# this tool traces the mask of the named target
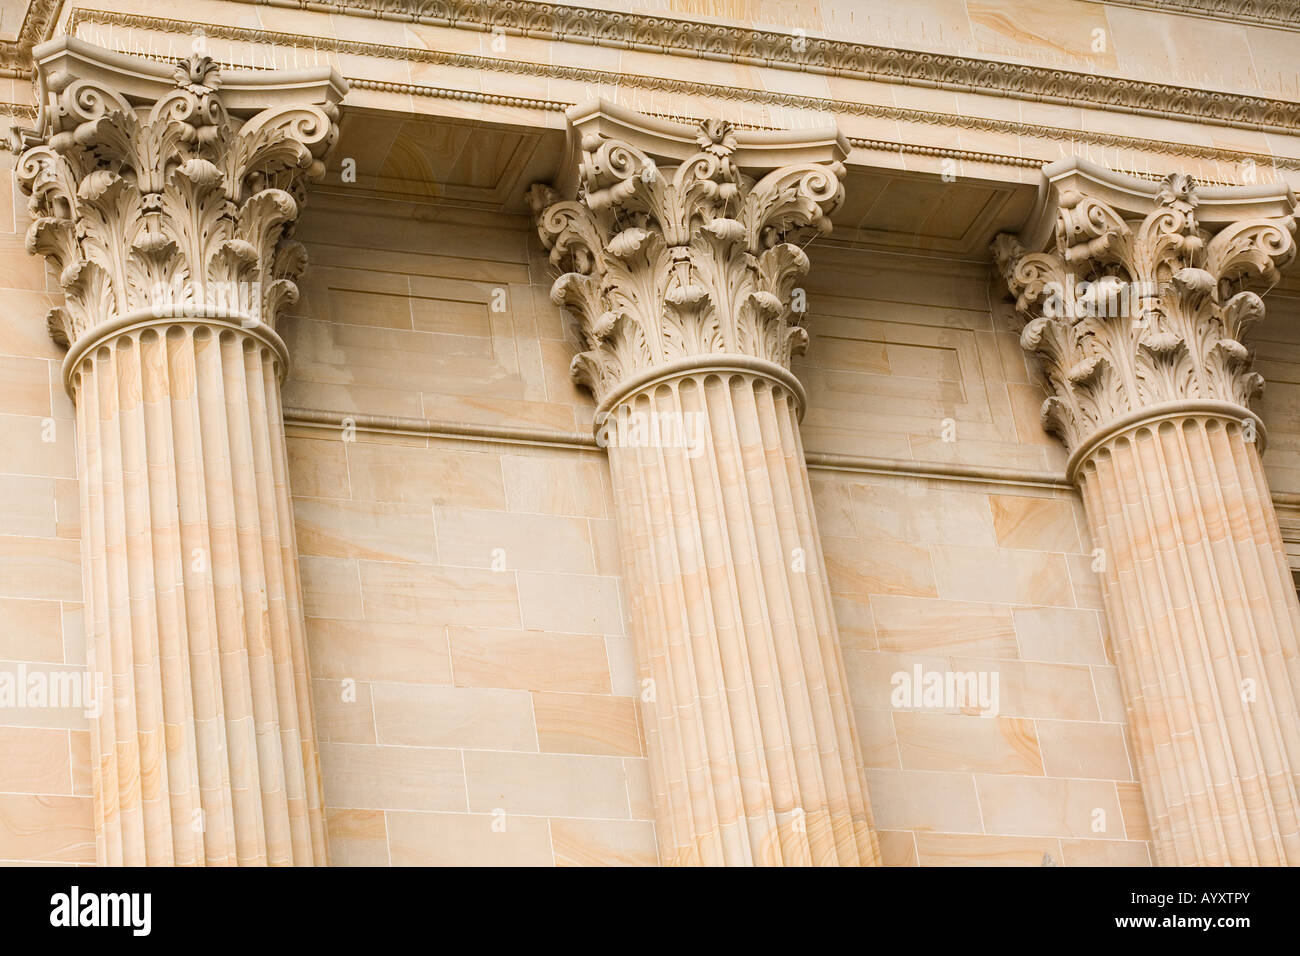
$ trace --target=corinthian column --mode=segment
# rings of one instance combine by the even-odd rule
[[[577,317],[585,350],[573,360],[573,377],[597,398],[597,437],[608,445],[637,653],[662,861],[672,865],[858,865],[878,862],[861,764],[799,432],[805,392],[788,367],[808,339],[791,307],[803,297],[794,287],[810,265],[798,241],[829,230],[828,215],[842,198],[844,142],[834,130],[794,134],[738,134],[725,122],[704,122],[697,130],[600,105],[571,110],[572,165],[561,171],[576,199],[564,200],[551,188],[533,187],[542,238],[561,274],[551,296]]]
[[[1300,610],[1260,460],[1265,428],[1249,405],[1263,385],[1242,338],[1265,310],[1251,284],[1276,282],[1278,268],[1294,256],[1295,199],[1285,186],[1196,190],[1189,177],[1174,175],[1159,186],[1072,161],[1051,167],[1038,223],[1018,240],[1000,236],[994,250],[1026,323],[1021,344],[1040,357],[1051,395],[1043,405],[1043,421],[1069,448],[1068,474],[1080,489],[1092,533],[1146,806],[1153,828],[1157,862],[1163,865],[1300,865],[1300,716]]]
[[[109,53],[68,37],[35,48],[43,100],[38,131],[23,134],[18,180],[31,197],[27,248],[48,258],[58,272],[66,303],[49,315],[50,330],[68,349],[63,378],[76,406],[89,667],[101,686],[101,712],[91,723],[95,827],[100,864],[325,864],[326,858],[319,765],[310,699],[298,571],[279,392],[289,357],[275,327],[281,308],[298,296],[294,280],[306,262],[301,246],[288,238],[309,182],[323,174],[323,157],[334,141],[342,82],[331,70],[221,74],[208,58],[193,57],[173,68]]]

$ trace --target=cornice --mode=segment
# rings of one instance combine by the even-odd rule
[[[789,34],[700,23],[664,17],[594,10],[523,0],[502,3],[491,0],[231,0],[238,3],[299,9],[561,40],[827,74],[850,76],[1050,102],[1091,104],[1104,109],[1177,116],[1247,128],[1300,129],[1300,105],[1262,97],[1239,96],[1156,83],[972,58],[806,37],[797,52]],[[1097,0],[1139,8],[1300,30],[1300,5],[1249,0]],[[23,75],[31,68],[31,48],[50,34],[60,0],[34,0],[27,10],[18,40],[0,44],[0,72]]]
[[[351,77],[345,77],[349,88],[444,99],[550,112],[564,113],[577,104],[568,102],[416,84]],[[956,159],[969,162],[1039,169],[1050,161],[1039,158],[962,149],[954,147],[924,145],[859,137],[847,137],[847,142],[853,147],[876,151]],[[0,115],[36,117],[36,108],[17,104],[0,103]],[[672,115],[660,113],[645,113],[659,119],[696,124],[702,117]],[[222,69],[235,70],[239,65],[229,62],[218,62]],[[736,123],[738,129],[766,129],[770,128]],[[165,58],[160,53],[145,57],[162,62]],[[1260,159],[1274,160],[1260,155]],[[1164,174],[1150,174],[1158,178]]]
[[[1076,130],[981,116],[923,110],[765,90],[733,87],[678,78],[657,77],[557,64],[550,64],[315,36],[97,11],[75,10],[68,25],[71,33],[83,22],[151,30],[188,36],[195,26],[201,26],[208,38],[264,44],[365,57],[396,59],[473,70],[483,70],[567,80],[583,83],[761,104],[771,106],[959,128],[1075,143],[1091,147],[1115,148],[1229,163],[1253,162],[1258,166],[1300,171],[1300,158],[1084,130]],[[565,110],[574,104],[349,77],[348,83],[357,88],[551,110]],[[924,153],[941,147],[904,145],[904,152]],[[941,155],[963,158],[956,150]],[[876,141],[850,141],[865,146]]]
[[[32,67],[32,50],[36,45],[49,37],[60,5],[60,0],[31,0],[28,6],[16,40],[10,41],[0,41],[0,73],[11,75],[26,75]]]
[[[1194,16],[1234,23],[1245,23],[1283,29],[1300,30],[1300,4],[1276,0],[1090,0],[1109,6],[1124,6],[1148,10],[1165,14]]]
[[[235,0],[242,3],[333,12],[339,14],[478,30],[830,75],[851,77],[1070,105],[1084,104],[1107,110],[1190,118],[1203,122],[1254,129],[1300,129],[1300,103],[1008,62],[802,36],[796,44],[792,33],[751,29],[650,15],[597,10],[526,0]],[[1229,0],[1201,0],[1208,5]]]

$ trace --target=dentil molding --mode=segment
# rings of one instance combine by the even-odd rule
[[[992,245],[998,266],[1025,322],[1021,344],[1041,358],[1050,393],[1041,410],[1045,428],[1062,440],[1075,456],[1108,431],[1148,412],[1188,402],[1239,409],[1243,416],[1264,382],[1251,368],[1253,356],[1243,341],[1249,328],[1262,318],[1265,306],[1253,287],[1271,284],[1295,254],[1296,199],[1286,185],[1198,188],[1189,176],[1172,174],[1161,185],[1125,176],[1073,158],[1047,167],[1038,209],[1020,236],[1001,234]]]
[[[555,186],[536,185],[529,191],[540,235],[560,276],[552,287],[552,299],[575,315],[585,349],[572,362],[573,379],[591,390],[602,408],[608,408],[630,389],[672,369],[715,362],[746,365],[788,380],[790,359],[808,344],[795,284],[810,268],[802,244],[831,230],[829,216],[842,200],[847,144],[835,129],[742,133],[723,120],[706,120],[693,129],[598,101],[570,109],[570,149]]]
[[[1232,126],[1300,128],[1300,103],[1073,71],[836,40],[786,31],[765,30],[524,0],[240,0],[255,5],[291,6],[363,16],[537,37],[824,74],[850,76],[1073,105],[1081,103],[1130,112],[1184,116]],[[1247,0],[1203,0],[1201,5],[1247,6]],[[1250,6],[1274,8],[1282,5],[1255,3]]]
[[[261,29],[197,23],[77,8],[69,19],[67,30],[75,35],[82,24],[99,24],[188,36],[198,26],[209,38],[295,49],[433,64],[469,70],[482,70],[577,81],[587,84],[707,97],[732,102],[749,102],[771,106],[1000,133],[1081,146],[1111,147],[1232,163],[1252,162],[1258,166],[1300,170],[1300,158],[1207,145],[1153,139],[1087,129],[1067,129],[991,116],[941,112],[695,81],[677,76],[651,76],[574,66],[568,63],[544,63],[327,37],[310,37]],[[557,108],[549,101],[484,94],[478,92],[349,77],[348,83],[359,88],[533,108]],[[922,152],[936,147],[903,143],[904,152]],[[942,155],[966,159],[958,151],[944,150]],[[1001,157],[1021,166],[1023,157]],[[877,148],[870,140],[861,141],[868,148]],[[573,104],[560,104],[562,110]]]

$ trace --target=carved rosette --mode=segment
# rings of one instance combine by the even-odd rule
[[[810,264],[799,243],[830,230],[829,216],[842,200],[844,167],[839,161],[803,163],[779,167],[756,180],[743,173],[733,160],[737,139],[729,123],[708,120],[699,126],[697,152],[673,168],[659,168],[654,159],[627,142],[590,133],[583,136],[577,199],[562,201],[551,187],[534,185],[530,197],[551,262],[562,273],[552,287],[552,299],[576,316],[584,349],[574,359],[571,374],[603,403],[644,373],[695,358],[745,356],[788,369],[792,357],[806,349],[807,335],[791,294]]]
[[[1186,400],[1220,401],[1247,408],[1263,387],[1263,379],[1251,369],[1253,355],[1243,342],[1248,329],[1264,316],[1263,302],[1248,286],[1271,283],[1295,253],[1295,217],[1247,218],[1211,231],[1197,220],[1197,189],[1189,176],[1168,176],[1146,215],[1136,216],[1073,188],[1060,192],[1053,245],[1045,252],[1028,251],[1012,235],[999,235],[992,246],[997,263],[1025,321],[1021,344],[1039,357],[1052,394],[1042,405],[1042,423],[1074,452],[1112,424],[1152,406]]]
[[[323,159],[337,138],[337,107],[331,103],[274,107],[242,120],[229,113],[222,101],[220,71],[209,58],[194,56],[175,67],[175,88],[148,106],[133,105],[126,95],[104,83],[59,72],[45,78],[45,130],[20,157],[17,174],[34,220],[27,234],[27,250],[46,256],[57,268],[66,303],[49,316],[50,329],[57,341],[71,344],[116,319],[137,314],[222,316],[273,329],[282,309],[298,299],[296,280],[307,262],[302,245],[289,238],[309,183],[324,175]]]

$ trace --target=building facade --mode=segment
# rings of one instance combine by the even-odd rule
[[[1300,862],[1300,285],[1293,266],[1300,159],[1300,76],[1291,65],[1300,14],[1249,0],[929,0],[922,4],[684,0],[580,7],[527,0],[200,0],[165,10],[136,0],[10,0],[0,5],[1,110],[11,121],[0,243],[0,862],[120,865],[1287,865]]]

